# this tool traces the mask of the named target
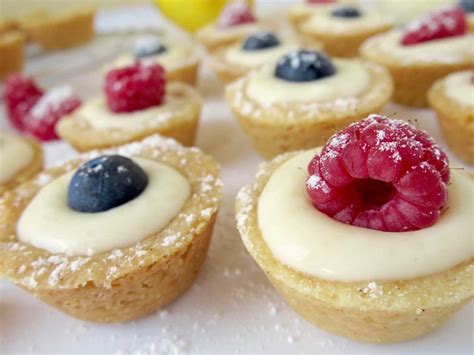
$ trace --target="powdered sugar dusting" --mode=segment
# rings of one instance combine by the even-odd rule
[[[69,86],[59,86],[51,89],[44,95],[40,99],[33,107],[31,110],[31,117],[38,119],[43,118],[50,108],[54,110],[58,109],[61,103],[70,98],[74,97],[73,89]]]

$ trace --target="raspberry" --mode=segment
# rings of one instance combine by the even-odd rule
[[[42,141],[46,141],[53,140],[58,138],[55,131],[56,123],[64,116],[72,112],[81,105],[81,101],[78,96],[74,94],[71,88],[67,86],[61,86],[50,90],[38,100],[25,117],[24,125],[25,131]]]
[[[36,85],[31,77],[28,77],[17,74],[18,75],[13,75],[8,78],[5,83],[4,95],[3,95],[5,103],[7,115],[12,125],[20,131],[24,129],[24,120],[26,115],[43,94],[43,90]]]
[[[466,15],[462,8],[455,6],[451,6],[435,10],[409,24],[406,29],[401,41],[403,45],[411,45],[424,42],[448,37],[464,35],[467,31],[467,22]]]
[[[225,28],[243,24],[255,22],[256,20],[251,10],[248,6],[245,1],[235,1],[231,2],[223,9],[217,22],[217,26],[221,28]]]
[[[307,192],[315,207],[322,212],[343,223],[383,231],[400,232],[427,228],[435,223],[447,201],[449,176],[448,158],[428,134],[401,120],[394,120],[378,115],[370,115],[369,117],[348,127],[332,136],[320,153],[315,155],[308,166],[309,177],[306,182]]]
[[[108,106],[110,110],[117,113],[126,112],[130,112],[161,104],[164,98],[165,92],[165,72],[162,66],[155,63],[144,63],[136,62],[135,64],[125,67],[109,71],[106,75],[104,89]]]

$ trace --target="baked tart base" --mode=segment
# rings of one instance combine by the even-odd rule
[[[98,129],[92,126],[87,119],[81,116],[76,112],[62,119],[56,127],[57,132],[60,137],[65,140],[77,150],[82,152],[94,149],[100,149],[112,147],[140,140],[146,137],[157,133],[163,136],[172,138],[184,145],[189,146],[193,145],[195,138],[199,121],[201,106],[202,105],[200,96],[193,88],[184,83],[172,82],[167,85],[166,91],[166,95],[181,100],[187,109],[182,111],[185,113],[174,112],[170,117],[165,120],[159,120],[146,125],[137,124],[136,129],[120,129],[116,128]]]
[[[377,47],[369,44],[361,47],[360,53],[363,58],[388,68],[394,83],[394,91],[392,99],[399,104],[416,107],[426,107],[429,105],[427,95],[428,91],[435,81],[453,72],[472,68],[474,64],[474,58],[467,58],[463,61],[456,63],[424,62],[402,63],[395,58],[385,55],[377,50]]]
[[[444,84],[444,80],[441,79],[434,84],[428,93],[428,99],[431,107],[435,110],[445,139],[449,147],[456,155],[469,164],[474,165],[474,112],[472,107],[467,107],[460,105],[445,94]]]
[[[334,133],[350,124],[375,112],[379,112],[392,95],[392,84],[390,76],[384,68],[367,62],[367,67],[370,72],[371,78],[370,86],[363,94],[356,98],[335,100],[324,103],[290,103],[266,105],[262,105],[246,95],[246,77],[226,87],[226,99],[244,131],[249,137],[256,151],[265,158],[271,158],[282,153],[294,150],[305,149],[321,145]]]
[[[0,33],[0,80],[4,79],[10,74],[22,71],[24,63],[24,48],[26,40],[25,36],[19,31],[11,31],[4,33]]]
[[[166,72],[166,77],[169,82],[174,82],[174,81],[186,83],[193,86],[196,86],[198,80],[199,70],[199,59],[194,62],[189,64],[175,69],[170,71]]]
[[[163,307],[184,292],[194,281],[206,256],[221,196],[221,184],[218,178],[219,169],[216,162],[196,148],[184,148],[173,140],[156,135],[139,142],[109,150],[90,152],[59,166],[47,170],[7,195],[0,203],[0,274],[36,297],[65,313],[80,319],[97,322],[119,322],[133,319],[153,312]],[[142,157],[171,165],[188,179],[192,187],[192,194],[179,214],[162,230],[129,247],[120,248],[90,256],[69,256],[62,254],[55,254],[18,241],[16,234],[16,224],[22,212],[40,189],[52,179],[76,168],[82,163],[102,154],[118,154],[130,157]]]
[[[473,297],[472,283],[474,262],[471,260],[441,273],[409,280],[366,282],[344,282],[325,280],[299,272],[286,266],[274,257],[261,235],[258,224],[257,209],[259,198],[272,173],[282,164],[300,152],[294,152],[280,156],[269,162],[262,164],[253,184],[242,189],[237,196],[236,207],[237,226],[247,250],[266,274],[271,282],[293,309],[308,321],[327,331],[358,341],[383,343],[403,341],[421,336],[436,329]]]
[[[0,197],[10,190],[30,179],[40,172],[43,167],[44,154],[41,145],[32,138],[22,137],[30,146],[33,151],[33,155],[30,162],[21,170],[16,174],[9,180],[3,183],[0,183]]]

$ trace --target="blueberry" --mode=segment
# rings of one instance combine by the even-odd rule
[[[72,177],[68,190],[68,204],[71,209],[79,212],[90,213],[94,213],[106,211],[124,204],[140,195],[146,189],[148,182],[148,177],[142,168],[128,158],[116,155],[108,155],[99,157],[83,164]]]
[[[331,15],[335,17],[350,18],[356,18],[361,16],[361,14],[360,10],[354,7],[348,6],[343,6],[345,7],[340,7],[336,9],[331,12]]]
[[[278,62],[275,71],[275,77],[288,81],[295,82],[305,82],[320,79],[335,74],[336,70],[328,57],[319,52],[307,50],[297,50],[284,55]]]
[[[137,40],[134,47],[134,53],[135,57],[139,59],[148,57],[158,55],[166,51],[167,49],[160,40],[159,38],[155,37],[144,37]]]
[[[474,0],[458,0],[458,2],[459,6],[463,8],[465,11],[470,13],[474,12]]]
[[[271,32],[259,32],[253,34],[246,38],[243,44],[242,49],[248,51],[260,50],[278,46],[280,43],[279,39]]]

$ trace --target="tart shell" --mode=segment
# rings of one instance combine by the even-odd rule
[[[376,44],[379,39],[376,37],[373,39],[369,39],[361,48],[360,54],[365,59],[386,67],[389,71],[394,81],[394,91],[392,99],[399,104],[416,107],[427,107],[428,103],[427,92],[435,81],[453,72],[471,68],[474,64],[474,58],[466,58],[462,61],[455,63],[431,62],[419,62],[405,63],[384,54],[379,51]]]
[[[310,322],[327,331],[358,341],[385,343],[402,341],[421,336],[432,331],[443,323],[473,297],[472,281],[474,268],[473,259],[463,263],[444,272],[410,280],[386,281],[345,282],[325,280],[303,273],[288,267],[275,258],[262,237],[258,224],[257,209],[259,198],[272,173],[287,160],[299,153],[294,152],[280,156],[269,162],[262,164],[253,184],[242,189],[237,196],[236,207],[237,226],[246,248],[282,296],[297,313]]]
[[[56,127],[57,134],[65,140],[77,150],[81,152],[88,151],[94,149],[102,149],[117,146],[139,140],[151,135],[156,134],[172,138],[184,145],[189,146],[193,145],[195,138],[199,121],[201,106],[202,105],[200,96],[192,87],[184,83],[172,82],[167,85],[166,95],[170,95],[183,101],[183,110],[172,114],[169,119],[146,125],[137,125],[135,129],[119,129],[115,128],[103,129],[97,129],[90,124],[87,119],[81,116],[77,111],[66,117],[61,120]]]
[[[30,179],[40,172],[43,167],[43,163],[44,157],[42,146],[32,138],[22,137],[20,139],[25,140],[30,146],[33,151],[33,155],[30,162],[21,170],[16,174],[9,180],[3,183],[0,183],[0,197],[6,193],[7,191],[12,189],[24,182]]]
[[[172,82],[181,82],[186,83],[193,86],[196,86],[198,80],[199,68],[199,60],[197,59],[192,63],[188,63],[190,64],[175,69],[170,71],[167,71],[166,74],[167,81]]]
[[[226,97],[227,101],[243,129],[249,137],[254,147],[260,155],[266,158],[271,158],[279,154],[293,150],[306,149],[321,145],[334,133],[350,124],[375,112],[379,112],[392,95],[392,82],[389,74],[385,69],[375,64],[365,63],[371,75],[371,82],[368,89],[357,98],[345,99],[319,103],[312,102],[298,103],[275,103],[271,105],[262,105],[246,95],[247,76],[227,86],[226,91]]]
[[[432,87],[429,91],[428,96],[430,105],[436,112],[445,139],[450,149],[463,160],[469,164],[474,165],[474,112],[472,107],[464,107],[450,98],[445,94],[444,79],[439,79]]]
[[[11,31],[4,33],[0,33],[0,80],[2,80],[10,74],[22,71],[24,64],[24,48],[26,40],[25,36],[19,31]]]
[[[91,152],[59,166],[47,170],[8,194],[0,203],[0,275],[63,312],[80,319],[97,322],[120,322],[133,319],[158,310],[183,293],[194,281],[206,256],[221,197],[221,184],[218,178],[219,169],[216,162],[196,148],[184,148],[173,140],[156,135],[139,142],[104,151]],[[118,154],[131,157],[140,157],[155,160],[170,165],[182,173],[191,183],[192,193],[182,210],[164,229],[145,238],[134,245],[88,256],[70,256],[63,254],[55,254],[22,242],[16,238],[16,224],[22,212],[42,187],[56,177],[75,169],[82,163],[101,154]]]

